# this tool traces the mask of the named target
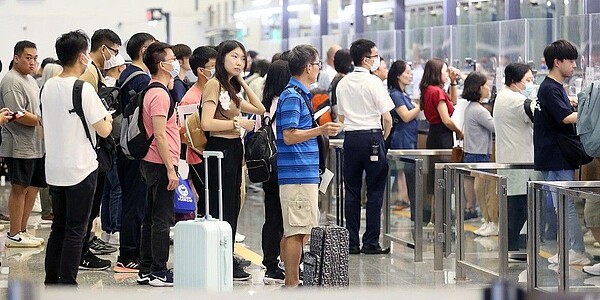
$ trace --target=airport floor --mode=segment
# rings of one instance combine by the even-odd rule
[[[467,280],[455,280],[455,264],[453,256],[444,260],[444,271],[433,272],[433,257],[432,230],[426,228],[423,261],[416,264],[413,260],[413,250],[392,242],[392,253],[385,255],[351,255],[349,265],[350,289],[380,291],[426,292],[433,290],[442,291],[440,295],[457,295],[463,299],[477,299],[482,295],[482,291],[492,280],[477,273],[467,272]],[[263,283],[264,270],[259,266],[262,259],[260,231],[264,220],[263,193],[259,188],[253,187],[248,189],[247,198],[240,216],[239,232],[246,236],[245,242],[236,244],[236,253],[253,262],[246,270],[253,275],[249,282],[234,282],[234,291],[246,295],[268,295],[282,290],[280,285],[267,285]],[[2,264],[0,271],[0,299],[6,299],[8,282],[14,280],[23,280],[33,282],[33,286],[37,287],[42,299],[59,299],[65,295],[43,288],[44,270],[45,246],[27,249],[4,248],[4,240],[8,224],[4,224],[4,229],[0,234],[0,256]],[[110,269],[105,271],[78,271],[79,293],[97,296],[98,292],[130,296],[134,299],[173,293],[173,288],[155,288],[148,286],[140,286],[135,283],[136,274],[116,273]],[[498,271],[497,238],[478,238],[471,232],[478,228],[479,223],[469,223],[465,225],[467,261]],[[570,267],[571,284],[600,290],[600,277],[594,277],[583,273],[580,266]],[[392,228],[398,236],[410,237],[410,223],[407,210],[395,212],[392,221]],[[518,283],[522,288],[526,289],[526,262],[514,262],[509,263],[510,280]],[[30,220],[30,231],[40,237],[47,238],[50,231],[50,225],[41,223],[40,213],[34,213]],[[556,286],[557,273],[550,268],[546,262],[541,262],[540,273],[542,282]],[[7,186],[0,186],[0,205],[5,205],[9,191]],[[600,256],[600,249],[593,248],[588,237],[588,250],[594,255]],[[116,262],[116,253],[100,257]],[[548,241],[544,246],[548,251],[556,246]]]

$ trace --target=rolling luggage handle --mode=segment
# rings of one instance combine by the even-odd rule
[[[218,162],[218,181],[219,213],[219,220],[223,221],[223,209],[222,186],[222,160],[224,157],[223,153],[219,151],[205,151],[203,152],[205,171],[205,211],[206,213],[203,219],[207,220],[211,219],[209,208],[209,194],[208,171],[208,157],[216,157]]]

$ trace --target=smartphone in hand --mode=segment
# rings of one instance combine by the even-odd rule
[[[11,122],[23,116],[24,116],[25,112],[23,111],[15,111],[17,112],[13,112],[8,115],[9,117],[9,118],[8,122]]]

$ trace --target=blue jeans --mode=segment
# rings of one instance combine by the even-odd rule
[[[464,153],[463,163],[486,163],[490,162],[490,154],[480,154]]]
[[[570,249],[580,252],[585,252],[584,242],[583,239],[583,235],[578,217],[575,210],[574,200],[572,198],[568,198],[568,230],[570,246]],[[542,171],[542,174],[545,181],[570,181],[574,180],[574,170],[559,170],[557,171]],[[552,200],[555,208],[557,208],[557,196],[553,193],[546,193],[551,194]]]
[[[115,156],[111,170],[106,175],[106,180],[103,189],[103,193],[101,203],[101,218],[102,230],[105,232],[112,233],[120,231],[121,211],[122,200],[121,195],[121,189],[118,174],[116,163],[116,156]]]

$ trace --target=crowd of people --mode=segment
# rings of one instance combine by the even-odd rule
[[[358,39],[347,50],[332,44],[323,63],[316,47],[301,44],[266,61],[234,39],[212,46],[167,45],[147,33],[136,33],[125,42],[111,29],[99,29],[90,38],[82,31],[67,32],[55,40],[56,59],[44,59],[38,71],[37,46],[29,40],[16,43],[11,68],[0,83],[2,139],[0,154],[8,168],[11,191],[8,203],[10,225],[6,239],[6,247],[38,247],[47,241],[27,232],[27,222],[38,193],[51,196],[44,210],[53,223],[46,247],[45,285],[76,284],[78,269],[104,271],[114,263],[96,256],[120,251],[113,271],[138,274],[137,283],[158,286],[173,286],[173,273],[168,267],[171,226],[189,216],[174,213],[173,205],[181,158],[190,166],[189,176],[198,197],[197,214],[219,215],[217,180],[209,180],[209,199],[204,199],[204,163],[201,152],[186,146],[179,136],[183,125],[178,123],[177,105],[200,105],[202,129],[208,132],[206,150],[223,152],[223,216],[235,234],[244,196],[244,134],[260,127],[265,117],[270,117],[277,141],[277,176],[263,183],[265,220],[261,233],[265,284],[300,285],[302,249],[312,228],[319,225],[318,188],[320,181],[318,136],[344,137],[345,220],[349,234],[349,254],[388,254],[390,250],[379,245],[383,197],[388,174],[387,149],[417,149],[417,117],[422,110],[429,125],[426,149],[450,149],[457,140],[464,140],[464,162],[490,162],[495,133],[496,161],[506,163],[533,163],[545,180],[573,180],[576,167],[568,163],[554,141],[562,134],[571,132],[577,116],[562,84],[574,72],[578,51],[567,41],[554,42],[543,51],[550,72],[539,88],[537,100],[533,100],[533,74],[528,64],[514,63],[505,66],[505,81],[496,98],[493,112],[484,104],[492,96],[487,74],[472,71],[467,77],[441,59],[433,58],[424,63],[421,81],[413,84],[412,64],[402,60],[391,62],[389,71],[373,40]],[[143,93],[143,124],[152,142],[144,159],[130,159],[118,145],[106,170],[98,163],[97,146],[103,139],[120,139],[122,111],[137,93]],[[477,179],[465,182],[467,205],[465,217],[477,216],[475,199],[486,222],[475,233],[484,236],[499,234],[495,184]],[[509,171],[509,251],[519,250],[518,235],[526,219],[526,182],[540,175],[535,171]],[[575,264],[590,264],[573,204],[569,200],[570,261]],[[394,173],[400,191],[395,206],[414,209],[414,171],[400,170]],[[316,123],[311,98],[318,93],[326,93],[332,119]],[[462,98],[468,100],[462,128],[451,119],[459,96],[458,85],[462,84]],[[109,107],[98,95],[109,87],[119,87],[119,107]],[[233,280],[248,280],[247,261],[233,257]],[[103,233],[98,238],[91,225],[100,214]],[[360,239],[361,207],[366,207],[366,229]],[[217,163],[208,163],[208,178],[218,177]],[[418,90],[419,101],[406,91],[411,84]],[[600,264],[583,270],[600,276]],[[127,63],[119,51],[123,44],[131,61]],[[588,217],[589,226],[596,228],[594,216]],[[210,201],[210,212],[204,211],[204,201]],[[366,205],[363,201],[363,180],[366,188]]]

